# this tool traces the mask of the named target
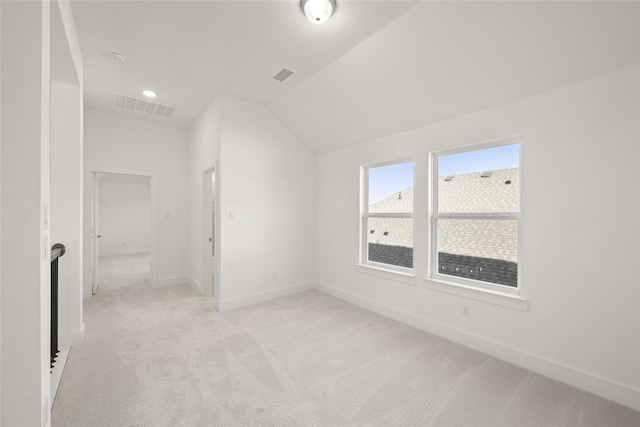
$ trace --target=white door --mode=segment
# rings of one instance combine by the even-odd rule
[[[93,273],[92,280],[92,294],[96,294],[98,290],[98,270],[99,248],[99,239],[101,236],[99,233],[99,217],[98,213],[99,203],[99,178],[97,173],[93,173],[92,211],[92,269]]]

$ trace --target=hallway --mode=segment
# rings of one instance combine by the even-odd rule
[[[144,283],[148,288],[150,279],[150,254],[140,254],[138,255],[110,256],[100,257],[98,262],[99,280],[100,285],[98,292],[104,287],[107,291],[113,291],[122,287],[133,286],[137,283]]]
[[[182,407],[190,387],[188,382],[177,383],[177,371],[186,367],[182,365],[183,349],[188,348],[192,356],[199,341],[197,335],[187,334],[187,327],[193,320],[193,316],[207,318],[206,314],[213,311],[213,299],[199,296],[189,285],[156,289],[149,288],[149,255],[131,255],[100,258],[100,284],[97,294],[84,303],[84,316],[86,327],[86,339],[84,345],[71,349],[52,411],[52,426],[157,425],[174,425],[166,416],[171,413],[171,408]],[[195,388],[191,393],[197,395]]]

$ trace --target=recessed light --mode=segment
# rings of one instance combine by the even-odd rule
[[[155,91],[146,89],[148,90],[143,90],[142,92],[146,97],[153,98],[157,96],[157,94]]]

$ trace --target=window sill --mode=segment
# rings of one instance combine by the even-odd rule
[[[462,284],[429,278],[423,278],[425,288],[431,290],[442,292],[493,304],[522,311],[528,311],[528,299],[520,295],[510,294],[492,290],[479,288]]]
[[[390,269],[383,268],[365,264],[357,264],[356,267],[357,271],[361,273],[377,277],[395,281],[405,284],[415,286],[416,284],[416,279],[414,274]]]

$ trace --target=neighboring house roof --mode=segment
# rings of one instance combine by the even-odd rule
[[[409,213],[413,212],[413,202],[414,198],[413,196],[414,192],[413,185],[399,192],[394,193],[385,198],[370,205],[369,210],[370,213],[387,213],[391,212],[396,213]]]
[[[482,178],[483,172],[461,174],[448,177],[442,176],[438,177],[438,202],[439,212],[519,212],[519,168],[512,168],[485,172],[489,176]],[[505,184],[508,180],[511,184]],[[451,180],[446,181],[449,177]]]
[[[519,167],[492,171],[483,177],[481,172],[456,175],[449,177],[442,176],[438,178],[439,194],[439,208],[441,212],[519,212]],[[518,235],[517,222],[501,220],[491,221],[487,220],[447,219],[439,222],[439,232],[438,251],[448,253],[517,262],[517,240]],[[367,226],[368,242],[386,245],[413,247],[413,223],[411,219],[386,218],[370,218]],[[410,187],[370,205],[369,211],[373,213],[394,212],[413,212],[414,187]]]
[[[413,220],[410,218],[369,218],[367,227],[368,237],[368,243],[373,243],[396,246],[413,247]]]
[[[517,252],[518,232],[517,221],[499,220],[477,220],[459,219],[455,220],[443,219],[439,221],[438,240],[438,252],[517,262]]]
[[[413,247],[413,220],[409,218],[370,218],[368,225],[368,242],[386,245]],[[393,194],[371,205],[368,211],[374,213],[409,213],[413,212],[413,186]]]

